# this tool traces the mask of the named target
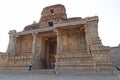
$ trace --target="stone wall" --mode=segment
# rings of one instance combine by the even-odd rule
[[[32,43],[33,39],[31,34],[27,35],[24,35],[17,37],[17,41],[16,45],[17,45],[16,55],[30,55],[32,51]]]
[[[75,29],[70,29],[62,30],[61,36],[62,38],[61,37],[62,41],[61,39],[62,43],[62,52],[56,55],[56,69],[65,69],[70,70],[75,69],[73,70],[88,71],[93,71],[94,67],[93,69],[93,60],[90,54],[87,54],[86,46],[85,37],[85,33],[84,29],[80,30],[80,28],[73,28]]]
[[[85,38],[85,34],[83,30],[81,31],[80,32],[80,28],[77,28],[73,29],[63,30],[62,37],[62,53],[68,54],[71,53],[75,54],[76,53],[84,53],[82,54],[86,53],[86,45]]]
[[[29,62],[31,62],[32,58],[32,56],[16,56],[8,57],[8,54],[0,54],[0,67],[28,67]]]
[[[110,57],[114,66],[120,66],[120,46],[116,46],[118,47],[111,47],[110,54],[109,52],[110,56]]]
[[[8,55],[4,53],[3,53],[1,54],[0,55],[0,67],[6,67],[8,64],[7,65],[8,61]]]
[[[32,56],[16,56],[8,58],[8,63],[7,67],[28,67],[29,64],[32,60]]]

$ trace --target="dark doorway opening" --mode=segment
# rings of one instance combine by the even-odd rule
[[[55,61],[56,63],[55,58],[57,45],[57,42],[56,37],[50,37],[52,38],[47,38],[47,40],[45,40],[45,45],[44,52],[45,50],[44,61],[44,68],[47,69],[54,69],[55,67]]]

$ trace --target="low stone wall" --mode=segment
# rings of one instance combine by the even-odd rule
[[[33,61],[32,60],[32,56],[16,56],[8,57],[8,54],[1,54],[0,57],[0,67],[28,67],[29,62]]]
[[[8,65],[6,66],[11,67],[27,67],[30,61],[31,63],[32,59],[32,56],[15,56],[8,58]]]

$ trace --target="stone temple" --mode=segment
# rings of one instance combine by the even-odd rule
[[[47,69],[66,70],[71,70],[90,71],[107,71],[111,70],[112,66],[111,59],[110,61],[109,55],[110,47],[107,46],[103,46],[98,34],[98,22],[99,20],[98,16],[88,17],[84,18],[78,17],[67,18],[66,10],[64,6],[64,5],[58,4],[54,5],[53,5],[43,8],[43,10],[41,13],[41,17],[37,24],[37,22],[33,22],[33,24],[25,26],[22,32],[16,32],[16,30],[10,30],[9,33],[10,37],[9,38],[9,43],[8,48],[6,52],[6,54],[2,55],[0,59],[4,61],[3,62],[2,66],[11,67],[27,67],[29,62],[33,62],[33,68],[38,69]]]

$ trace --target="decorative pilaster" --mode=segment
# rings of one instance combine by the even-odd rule
[[[16,52],[16,30],[10,30],[9,32],[10,38],[9,36],[10,40],[9,38],[9,43],[8,47],[7,52],[9,55],[10,56],[15,56]]]
[[[86,47],[87,53],[91,55],[92,55],[91,52],[90,45],[90,41],[89,30],[88,26],[86,24],[84,25],[85,35]]]

